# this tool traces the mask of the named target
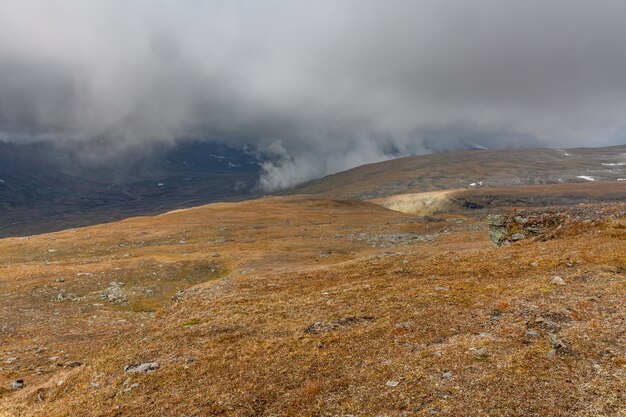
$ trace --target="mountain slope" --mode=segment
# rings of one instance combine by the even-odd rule
[[[521,241],[505,247],[492,246],[484,223],[467,216],[448,215],[437,218],[418,218],[362,202],[295,196],[206,206],[45,235],[0,240],[0,416],[298,415],[305,416],[334,415],[479,415],[606,416],[623,414],[626,400],[623,327],[626,268],[626,207],[622,204],[578,208],[583,217],[567,224],[547,239]],[[25,387],[11,390],[10,382],[22,379]],[[565,285],[550,283],[557,274]]]
[[[354,198],[363,200],[401,194],[463,188],[504,187],[520,185],[528,185],[614,181],[626,178],[626,145],[602,148],[582,148],[566,150],[540,149],[514,149],[453,152],[408,157],[365,165],[298,186],[287,192],[295,194],[311,194],[334,198]]]

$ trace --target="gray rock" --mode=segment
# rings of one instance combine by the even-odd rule
[[[57,277],[56,282],[62,283],[63,282],[65,282],[65,278],[61,277],[59,278],[58,279]]]
[[[386,386],[392,388],[393,388],[399,385],[399,381],[393,380],[389,380],[386,382]]]
[[[136,365],[129,365],[124,368],[125,372],[130,373],[141,373],[143,374],[155,371],[160,367],[160,362],[146,362]]]
[[[492,242],[500,246],[504,241],[507,234],[506,217],[502,215],[496,215],[492,214],[487,216],[487,220],[489,235]]]
[[[520,233],[516,233],[512,235],[511,234],[510,240],[512,241],[516,241],[524,239],[526,236],[524,234]]]
[[[550,281],[551,284],[556,285],[566,285],[565,281],[559,276],[553,276],[551,280]]]
[[[318,258],[322,259],[325,258],[329,257],[332,253],[332,251],[328,250],[324,251],[323,251],[318,254]]]
[[[109,303],[118,304],[127,303],[127,298],[123,286],[126,285],[122,282],[117,282],[113,281],[109,283],[109,287],[104,290],[101,294],[101,298],[109,302]]]
[[[443,379],[452,379],[454,375],[453,374],[451,371],[447,371],[443,373],[442,376]]]
[[[11,382],[10,386],[12,390],[16,390],[24,388],[25,384],[23,379],[19,379]]]

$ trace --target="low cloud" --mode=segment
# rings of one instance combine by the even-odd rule
[[[400,155],[479,147],[603,145],[624,142],[626,127],[626,24],[626,2],[615,0],[527,0],[449,1],[445,0],[335,1],[151,0],[69,0],[61,2],[22,0],[0,4],[0,140],[19,142],[46,140],[90,149],[91,143],[103,144],[92,155],[141,152],[154,144],[171,143],[180,138],[221,140],[233,145],[252,144],[277,156],[267,163],[261,183],[267,189],[275,189],[359,164]]]

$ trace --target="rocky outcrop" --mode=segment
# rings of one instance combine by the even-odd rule
[[[491,214],[486,217],[490,238],[495,244],[500,246],[531,237],[548,239],[564,226],[575,223],[593,225],[611,218],[619,217],[624,215],[623,205],[616,204],[592,205],[581,204],[574,207],[557,207],[546,209],[515,210],[506,214]]]
[[[551,230],[556,229],[569,220],[569,216],[565,213],[546,212],[542,213],[530,213],[526,212],[517,214],[515,212],[509,215],[497,214],[488,215],[487,219],[489,234],[491,239],[495,244],[501,245],[507,244],[527,238],[542,235]]]

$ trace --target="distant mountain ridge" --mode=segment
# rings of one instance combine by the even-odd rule
[[[105,158],[96,162],[50,143],[16,144],[0,142],[0,236],[35,233],[114,220],[125,217],[153,213],[233,198],[247,197],[256,194],[261,168],[259,159],[254,152],[227,146],[221,142],[180,141],[172,147],[151,148],[124,158]]]
[[[480,150],[440,153],[406,157],[361,166],[302,184],[284,192],[288,194],[310,194],[328,197],[364,200],[402,194],[466,188],[477,189],[487,187],[498,187],[616,181],[626,179],[626,144],[609,147],[596,148],[556,149],[537,148],[519,149]]]

